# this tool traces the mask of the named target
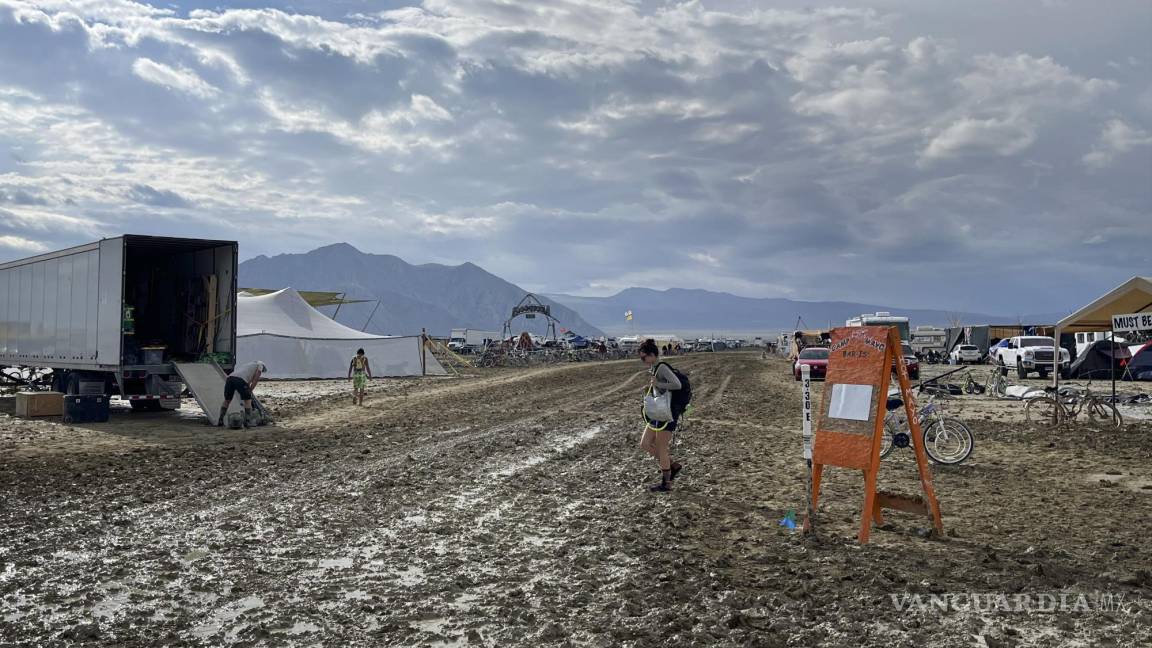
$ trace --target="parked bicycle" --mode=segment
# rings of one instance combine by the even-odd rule
[[[929,458],[935,463],[949,465],[961,463],[970,456],[974,448],[974,436],[964,423],[954,418],[947,417],[943,411],[935,402],[935,395],[929,395],[926,403],[918,410],[917,417],[921,430],[923,446]],[[901,398],[888,398],[886,407],[888,412],[885,418],[885,432],[881,442],[881,458],[887,457],[896,447],[908,447],[912,440],[905,418],[900,414],[905,405]]]
[[[979,382],[973,377],[972,372],[965,372],[965,383],[963,387],[964,393],[969,395],[976,394],[983,394],[986,390],[986,385]]]
[[[1056,427],[1075,421],[1080,414],[1084,414],[1089,423],[1119,428],[1123,426],[1123,419],[1116,407],[1104,397],[1091,393],[1091,380],[1082,391],[1070,386],[1061,389],[1055,394],[1052,387],[1045,388],[1046,395],[1030,399],[1025,408],[1026,421]]]
[[[1007,379],[997,367],[990,370],[984,385],[984,392],[995,398],[1004,398],[1006,395],[1006,390],[1009,384]]]

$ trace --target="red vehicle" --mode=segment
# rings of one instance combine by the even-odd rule
[[[915,353],[912,349],[909,344],[901,342],[901,345],[903,357],[905,362],[910,380],[919,380],[920,368],[919,361]]]
[[[829,349],[822,347],[810,347],[802,350],[794,363],[793,368],[794,377],[797,381],[801,380],[801,365],[806,365],[810,367],[810,375],[812,379],[824,379],[826,375],[829,355]]]

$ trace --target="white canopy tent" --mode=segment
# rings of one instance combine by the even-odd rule
[[[311,306],[291,287],[258,297],[239,294],[237,301],[237,363],[261,360],[268,366],[267,378],[342,378],[346,376],[350,360],[359,348],[365,349],[374,376],[401,376],[442,375],[446,372],[432,354],[425,349],[421,336],[386,337],[357,331],[333,320]]]
[[[1152,307],[1152,277],[1135,276],[1099,298],[1062,319],[1056,324],[1053,337],[1058,346],[1061,333],[1086,332],[1112,330],[1112,316],[1148,312]],[[1053,373],[1053,387],[1058,388],[1060,375],[1058,371]],[[1112,386],[1112,396],[1115,397],[1115,379],[1113,371]]]

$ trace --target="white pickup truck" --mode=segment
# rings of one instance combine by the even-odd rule
[[[1055,346],[1053,338],[1044,336],[1016,336],[991,348],[994,356],[989,359],[1000,367],[1002,375],[1007,375],[1009,369],[1015,366],[1018,378],[1026,378],[1030,372],[1037,372],[1041,378],[1046,378],[1054,366]],[[1070,364],[1069,352],[1065,349],[1059,348],[1059,366],[1062,372],[1066,372]]]

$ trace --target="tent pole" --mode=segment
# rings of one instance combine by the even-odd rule
[[[1111,375],[1111,390],[1113,411],[1118,413],[1118,409],[1116,409],[1116,388],[1115,365],[1116,361],[1115,357],[1116,347],[1114,323],[1111,329],[1110,343]]]
[[[337,308],[332,317],[333,321],[337,321],[338,314],[341,306],[342,306],[346,293],[339,293],[338,299]]]
[[[366,332],[367,327],[380,305],[380,301],[378,298],[376,305],[370,315],[368,319],[365,323],[362,329],[362,332]]]
[[[426,344],[427,340],[426,329],[422,328],[420,339],[420,356],[422,371],[422,376],[427,376],[426,355],[427,351]]]
[[[1054,397],[1058,398],[1059,379],[1061,374],[1060,367],[1061,356],[1058,351],[1062,348],[1059,343],[1061,328],[1058,324],[1054,329],[1053,340],[1054,338],[1054,360],[1053,383]],[[1071,365],[1071,357],[1070,362]]]

